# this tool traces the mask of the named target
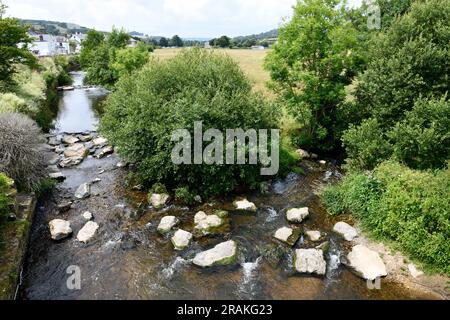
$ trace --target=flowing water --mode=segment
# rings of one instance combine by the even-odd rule
[[[117,168],[118,158],[114,155],[101,159],[88,158],[79,166],[61,170],[68,178],[58,186],[54,197],[38,208],[32,228],[31,237],[18,297],[22,299],[412,299],[429,297],[419,292],[414,292],[388,281],[382,281],[382,290],[369,290],[366,283],[340,264],[340,257],[347,246],[330,231],[336,220],[327,215],[316,193],[321,186],[338,175],[336,168],[331,167],[324,170],[314,163],[304,162],[305,175],[291,174],[284,179],[272,182],[269,194],[250,194],[244,195],[258,206],[258,212],[253,215],[242,215],[231,211],[223,234],[195,241],[188,249],[182,252],[174,252],[169,236],[162,237],[155,231],[161,217],[171,214],[180,218],[183,230],[193,230],[193,215],[200,210],[208,212],[218,208],[231,210],[232,196],[216,199],[210,203],[194,208],[172,206],[161,211],[155,211],[148,206],[145,193],[127,191],[124,185],[126,170]],[[310,207],[310,216],[302,227],[309,230],[321,230],[331,245],[326,257],[328,267],[325,277],[298,275],[293,272],[292,260],[293,250],[274,242],[272,236],[278,227],[287,225],[284,214],[289,207]],[[99,89],[78,89],[64,93],[56,126],[55,133],[93,130],[99,121],[94,108],[96,102],[104,96],[104,91]],[[70,219],[75,236],[85,222],[81,215],[84,211],[92,212],[100,228],[94,240],[86,245],[79,242],[73,237],[57,242],[50,240],[48,222],[54,218]],[[239,251],[238,264],[231,266],[200,269],[191,263],[195,254],[228,239],[234,239],[238,244]],[[55,205],[61,201],[73,199],[74,192],[81,183],[88,182],[97,177],[101,179],[100,183],[93,184],[90,198],[75,202],[71,210],[60,215]],[[67,281],[71,275],[66,272],[69,266],[79,266],[81,278],[81,290],[68,290]],[[302,238],[294,248],[305,248],[317,246]],[[74,74],[77,85],[82,83],[83,73]],[[268,259],[267,252],[275,252],[276,260]]]

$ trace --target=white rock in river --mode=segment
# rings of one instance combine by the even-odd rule
[[[386,267],[384,263],[377,252],[373,251],[366,247],[362,245],[355,245],[352,250],[347,256],[347,265],[355,271],[358,275],[367,280],[374,280],[379,277],[383,277],[387,275]]]
[[[166,216],[161,219],[160,224],[159,224],[157,229],[160,233],[164,234],[169,232],[179,221],[175,216]]]
[[[175,233],[171,240],[172,243],[176,251],[177,250],[183,250],[187,247],[188,247],[193,237],[193,235],[189,232],[180,229],[175,232]]]
[[[50,220],[49,224],[51,236],[52,239],[56,240],[60,240],[65,238],[69,236],[72,232],[72,230],[70,226],[70,222],[68,221],[63,220],[59,219],[55,219],[51,221]]]
[[[306,208],[294,208],[287,211],[286,216],[287,214],[287,219],[289,222],[296,223],[301,223],[309,214],[309,208],[305,207]]]
[[[165,206],[168,201],[170,200],[170,196],[168,194],[164,194],[164,193],[162,194],[152,194],[150,198],[150,201],[152,205],[155,209],[160,209]]]
[[[333,231],[343,236],[345,240],[350,241],[352,241],[358,234],[357,230],[348,224],[344,222],[337,222],[333,228]]]
[[[300,236],[301,229],[294,229],[286,227],[282,227],[275,232],[274,237],[275,238],[291,246],[295,245]]]
[[[415,265],[411,263],[409,264],[408,265],[408,269],[410,273],[413,278],[417,278],[423,275],[423,272],[417,269]]]
[[[209,267],[217,265],[226,265],[235,263],[236,259],[237,251],[237,247],[236,243],[232,240],[224,242],[217,245],[211,249],[197,254],[193,260],[194,264],[201,267]]]
[[[257,212],[256,211],[257,209],[255,204],[251,202],[246,199],[242,199],[244,200],[237,200],[233,202],[234,205],[236,210],[243,211]]]
[[[223,219],[216,215],[207,215],[205,212],[201,211],[194,216],[195,229],[199,231],[204,235],[206,235],[210,233],[211,229],[219,227],[223,225],[224,221]]]
[[[83,218],[88,221],[92,220],[93,218],[93,214],[91,212],[87,211],[83,213]]]
[[[81,242],[87,243],[87,242],[93,238],[95,234],[99,227],[99,226],[96,222],[88,221],[84,226],[78,233],[77,235],[77,239]]]
[[[90,196],[90,187],[88,183],[83,183],[83,184],[79,186],[75,193],[75,197],[79,199],[84,199]]]
[[[309,240],[314,241],[312,242],[319,241],[321,239],[321,235],[320,231],[306,231],[306,234]]]
[[[93,144],[96,146],[103,145],[107,143],[108,142],[107,139],[106,139],[102,137],[97,137],[99,138],[95,138],[93,141]]]
[[[64,137],[62,141],[66,144],[70,145],[76,143],[80,141],[79,139],[74,136],[70,135],[68,135]]]
[[[323,275],[326,273],[326,263],[324,259],[323,251],[316,249],[299,249],[295,251],[294,261],[294,265],[296,272],[303,273]]]

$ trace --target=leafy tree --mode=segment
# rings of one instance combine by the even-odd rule
[[[184,45],[183,41],[178,35],[174,35],[176,36],[173,36],[170,42],[170,45],[174,47],[183,47]]]
[[[294,9],[294,14],[292,20],[280,28],[278,41],[274,46],[272,52],[268,55],[265,65],[272,78],[272,87],[278,92],[285,103],[289,112],[303,125],[300,141],[302,145],[324,150],[330,150],[338,144],[338,105],[346,98],[345,86],[349,85],[362,62],[359,52],[358,34],[354,27],[345,14],[345,8],[340,0],[306,0],[298,2]]]
[[[149,47],[145,43],[139,42],[136,48],[128,48],[120,49],[116,52],[114,61],[111,66],[117,73],[119,78],[125,75],[130,74],[135,70],[139,69],[147,63],[149,58],[149,53],[148,55]]]
[[[95,30],[89,30],[85,39],[82,44],[82,49],[80,53],[80,63],[83,68],[88,68],[91,62],[95,57],[95,52],[99,46],[103,44],[105,40],[105,37],[103,33]]]
[[[213,195],[232,190],[239,185],[256,186],[261,177],[258,165],[175,165],[171,159],[171,153],[176,143],[170,139],[175,129],[187,129],[192,134],[195,121],[203,120],[203,130],[214,128],[223,131],[229,128],[276,128],[279,112],[275,105],[267,101],[261,96],[252,93],[252,86],[239,67],[230,57],[198,48],[184,51],[168,61],[152,61],[139,71],[123,78],[118,82],[115,92],[109,97],[101,125],[101,131],[116,145],[123,158],[136,164],[138,173],[148,186],[160,181],[170,189],[187,188],[192,194]]]
[[[37,61],[28,49],[28,46],[32,40],[27,34],[28,26],[22,26],[17,19],[11,18],[4,18],[5,11],[7,7],[0,2],[0,82],[5,87],[12,85],[14,83],[13,78],[13,74],[16,73],[16,64],[22,63],[33,67],[37,65]]]
[[[165,37],[161,37],[160,41],[159,42],[159,46],[162,47],[167,47],[169,46],[169,42]]]
[[[224,35],[219,38],[215,40],[214,45],[222,48],[226,48],[230,47],[230,38]]]
[[[129,39],[130,41],[130,36],[123,28],[121,29],[117,29],[113,27],[112,32],[108,35],[107,39],[107,43],[110,47],[119,48],[123,48],[127,46]]]
[[[379,33],[373,38],[368,55],[370,60],[366,71],[358,77],[355,103],[346,105],[346,114],[353,114],[353,120],[356,125],[371,117],[378,125],[378,129],[381,135],[390,137],[390,144],[396,149],[395,154],[403,161],[416,168],[442,167],[442,156],[446,156],[445,152],[439,156],[425,150],[436,150],[435,141],[428,139],[426,135],[436,136],[432,129],[424,131],[442,111],[435,114],[419,112],[417,108],[424,108],[428,110],[430,106],[422,102],[419,103],[420,107],[414,107],[418,97],[440,100],[449,90],[450,59],[450,46],[448,28],[444,27],[450,19],[450,8],[446,0],[428,0],[413,3],[411,9],[405,14],[397,18],[386,32]],[[380,157],[370,162],[360,161],[367,152],[365,145],[357,141],[370,141],[373,137],[363,124],[359,127],[351,127],[351,134],[344,134],[344,140],[349,156],[348,163],[361,163],[358,167],[370,169],[387,157]],[[413,138],[410,131],[414,126],[410,121],[419,116],[415,121],[427,126],[416,132],[417,136]],[[399,142],[404,134],[411,137],[410,141]],[[412,150],[419,151],[427,155],[414,156]],[[389,135],[394,127],[398,127],[395,135]],[[438,133],[441,140],[445,135]],[[414,113],[409,112],[414,108]]]

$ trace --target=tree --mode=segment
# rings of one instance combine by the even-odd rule
[[[118,29],[114,27],[113,28],[111,32],[108,36],[107,38],[107,42],[110,47],[121,48],[123,48],[127,46],[130,39],[130,35],[122,28],[123,29]]]
[[[215,45],[222,48],[226,48],[230,47],[230,38],[224,35],[217,39],[216,38]]]
[[[183,41],[178,35],[174,35],[176,36],[173,36],[170,42],[170,45],[174,47],[183,47],[184,45]]]
[[[149,56],[149,46],[142,42],[139,42],[136,48],[127,48],[119,49],[116,53],[114,62],[110,65],[117,73],[119,78],[125,75],[131,74],[135,70],[139,69],[148,62]]]
[[[338,107],[345,97],[345,86],[350,84],[362,61],[359,54],[357,32],[345,14],[345,7],[340,0],[305,0],[298,3],[294,8],[294,14],[292,20],[280,28],[278,41],[274,46],[273,50],[267,57],[265,65],[272,77],[272,88],[278,92],[285,103],[290,114],[300,121],[303,127],[299,141],[302,145],[323,150],[329,150],[335,148],[339,143],[339,136],[337,132],[338,120]]]
[[[37,61],[28,49],[28,46],[32,40],[27,34],[28,26],[22,26],[17,19],[11,18],[3,18],[7,7],[0,1],[0,83],[2,81],[4,86],[8,86],[14,83],[12,79],[13,74],[16,73],[16,69],[15,65],[20,63],[35,67],[37,65]]]
[[[103,33],[95,30],[89,30],[86,38],[82,43],[82,49],[80,53],[80,63],[83,68],[89,67],[91,63],[94,58],[95,52],[105,41],[105,37]]]
[[[169,40],[168,42],[167,38],[163,37],[162,36],[159,42],[159,45],[162,47],[168,47],[169,45]]]
[[[356,102],[348,105],[348,114],[353,114],[355,125],[342,136],[349,156],[348,163],[360,169],[371,169],[377,164],[394,155],[401,161],[414,168],[427,168],[442,167],[445,162],[442,158],[448,156],[449,141],[447,137],[449,131],[442,128],[446,122],[448,102],[440,100],[449,92],[450,50],[448,31],[442,26],[447,24],[450,19],[450,8],[446,0],[415,1],[407,13],[396,18],[385,32],[378,33],[371,42],[368,53],[370,60],[366,71],[357,78]],[[377,123],[378,136],[388,137],[392,150],[385,155],[373,154],[370,161],[362,161],[369,152],[367,142],[372,140],[373,131],[367,130],[368,119],[373,123]]]

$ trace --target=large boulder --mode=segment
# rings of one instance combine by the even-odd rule
[[[232,264],[236,262],[237,251],[237,247],[236,243],[232,240],[224,242],[217,245],[213,248],[209,250],[199,253],[194,257],[193,262],[196,265],[202,267],[209,267],[219,265],[227,265]]]
[[[334,231],[344,237],[344,239],[348,241],[352,241],[358,234],[357,230],[348,224],[344,222],[339,222],[334,225],[333,230]]]
[[[347,256],[347,261],[344,261],[346,265],[347,265],[352,269],[361,277],[367,280],[371,280],[372,281],[380,277],[387,276],[386,266],[381,258],[377,252],[373,251],[366,247],[362,245],[355,245],[352,250]]]
[[[156,209],[160,209],[164,207],[169,201],[170,200],[170,196],[169,195],[164,193],[160,194],[157,194],[155,193],[151,195],[149,200],[152,206]]]
[[[75,143],[64,150],[64,156],[67,158],[85,158],[89,153],[88,149],[85,148],[84,144],[80,143]]]
[[[52,240],[61,240],[69,236],[72,232],[71,225],[70,227],[70,222],[65,220],[59,219],[55,219],[51,221],[50,220],[49,225]]]
[[[93,142],[94,146],[101,146],[107,144],[107,139],[102,137],[98,137],[98,138],[93,139]]]
[[[305,207],[306,208],[294,208],[287,211],[286,216],[287,214],[287,219],[289,222],[296,223],[301,223],[309,214],[309,208]]]
[[[66,178],[66,176],[61,172],[52,172],[54,173],[49,173],[49,178],[53,179],[51,180],[57,180],[55,181],[61,182],[65,180]]]
[[[191,242],[193,235],[189,232],[180,229],[176,231],[174,235],[171,239],[171,241],[176,251],[177,250],[183,250],[188,247]]]
[[[75,193],[75,197],[78,199],[84,199],[89,197],[90,195],[90,187],[88,183],[83,183],[83,184],[79,186]]]
[[[215,214],[211,215],[207,215],[205,212],[201,211],[194,216],[195,231],[196,235],[200,235],[200,236],[209,234],[214,233],[215,229],[219,228],[220,227],[224,224],[224,220],[222,218]]]
[[[274,238],[291,246],[294,246],[300,237],[301,233],[301,230],[297,228],[293,229],[288,227],[282,227],[275,232],[274,237]]]
[[[78,232],[77,237],[78,241],[85,243],[86,243],[92,239],[95,235],[96,231],[98,230],[99,226],[96,222],[88,221],[80,231]]]
[[[104,147],[97,152],[96,151],[95,157],[99,159],[103,158],[108,155],[112,154],[114,152],[114,148],[111,146],[108,146]]]
[[[233,202],[233,204],[235,208],[235,210],[239,211],[250,212],[256,212],[257,210],[257,208],[255,204],[251,202],[246,199],[242,199],[244,200],[237,200]]]
[[[326,271],[326,263],[324,257],[323,251],[316,249],[299,249],[295,251],[294,260],[294,266],[296,271],[300,273],[315,274],[321,275],[325,275]]]
[[[157,228],[158,232],[162,233],[160,234],[165,234],[171,231],[171,229],[180,221],[174,216],[166,216],[161,219],[160,223]]]
[[[321,240],[321,236],[322,236],[320,231],[306,231],[305,233],[308,239],[313,242],[316,242]]]

